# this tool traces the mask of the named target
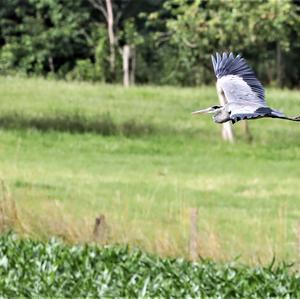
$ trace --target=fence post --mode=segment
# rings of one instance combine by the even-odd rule
[[[297,245],[298,261],[298,269],[300,273],[300,221],[298,221],[296,233],[297,235]]]
[[[198,251],[197,253],[198,245],[198,209],[196,208],[191,208],[190,211],[190,223],[189,250],[190,259],[194,261],[196,261],[198,257]]]
[[[105,237],[106,227],[105,217],[102,213],[99,217],[96,217],[94,226],[93,235],[93,239],[96,241],[100,241],[100,242],[104,241]]]

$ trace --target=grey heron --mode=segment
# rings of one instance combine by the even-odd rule
[[[300,116],[296,117],[289,117],[277,110],[275,110],[267,106],[264,95],[264,88],[260,82],[257,79],[253,71],[242,57],[238,54],[235,58],[233,54],[222,53],[222,57],[219,53],[216,53],[216,57],[212,56],[212,62],[217,81],[216,85],[217,91],[223,99],[225,105],[215,105],[208,108],[192,112],[193,115],[208,113],[213,113],[213,120],[217,123],[224,123],[230,121],[233,123],[246,119],[271,118],[275,118],[296,121],[300,121]]]

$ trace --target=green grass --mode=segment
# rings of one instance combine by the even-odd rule
[[[128,243],[165,256],[188,256],[189,210],[192,206],[199,208],[199,255],[220,260],[230,260],[239,255],[242,261],[252,263],[269,262],[275,254],[277,260],[296,261],[296,225],[300,218],[299,178],[300,174],[300,123],[275,120],[258,120],[249,123],[254,140],[251,144],[246,141],[239,124],[235,125],[238,142],[232,146],[220,140],[220,126],[213,123],[210,117],[191,117],[190,111],[217,103],[215,87],[184,88],[164,87],[136,87],[125,90],[120,86],[98,85],[49,81],[41,79],[0,78],[0,174],[10,191],[11,197],[15,200],[24,225],[24,232],[44,237],[55,234],[76,242],[89,240],[95,217],[104,213],[109,230],[105,243]],[[267,90],[267,100],[270,105],[289,114],[300,114],[300,95],[298,91]]]
[[[192,263],[182,259],[164,259],[148,254],[136,249],[129,250],[128,247],[113,247],[109,246],[102,248],[91,246],[67,246],[53,239],[45,243],[29,240],[20,240],[14,235],[9,234],[0,237],[0,290],[2,298],[22,297],[57,298],[91,297],[128,298],[146,297],[181,298],[186,297],[197,298],[201,297],[228,298],[295,298],[300,295],[300,275],[294,272],[285,264],[275,266],[271,264],[266,267],[260,267],[251,268],[234,263],[226,264],[217,264],[208,260],[203,260],[199,263]]]

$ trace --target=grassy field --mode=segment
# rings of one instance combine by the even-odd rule
[[[300,123],[271,120],[261,120],[250,122],[250,127],[254,140],[250,143],[244,139],[239,123],[235,127],[238,142],[234,145],[223,143],[220,138],[220,126],[213,123],[210,117],[192,118],[190,111],[218,103],[214,87],[185,88],[163,87],[136,87],[125,90],[120,86],[114,86],[2,77],[0,81],[0,175],[3,181],[2,201],[13,200],[17,203],[19,222],[14,221],[17,230],[35,236],[58,235],[72,242],[91,241],[95,216],[105,214],[107,226],[103,243],[127,243],[164,256],[187,256],[189,227],[189,209],[196,206],[199,210],[199,255],[220,260],[230,260],[240,255],[240,261],[251,263],[268,262],[275,256],[279,260],[295,261],[297,256],[297,244],[296,231],[300,215],[299,179],[300,175]],[[267,90],[267,100],[270,105],[289,114],[300,114],[300,91]],[[13,209],[7,202],[3,212],[17,219]]]

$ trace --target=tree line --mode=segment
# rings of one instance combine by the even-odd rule
[[[1,0],[0,11],[0,73],[4,75],[17,73],[75,80],[97,81],[115,83],[124,82],[125,86],[135,82],[145,84],[163,84],[191,86],[210,83],[214,81],[210,57],[215,52],[229,51],[242,54],[247,59],[263,82],[270,85],[293,87],[300,87],[300,2],[295,0],[259,0],[253,1],[231,0],[52,0]]]

